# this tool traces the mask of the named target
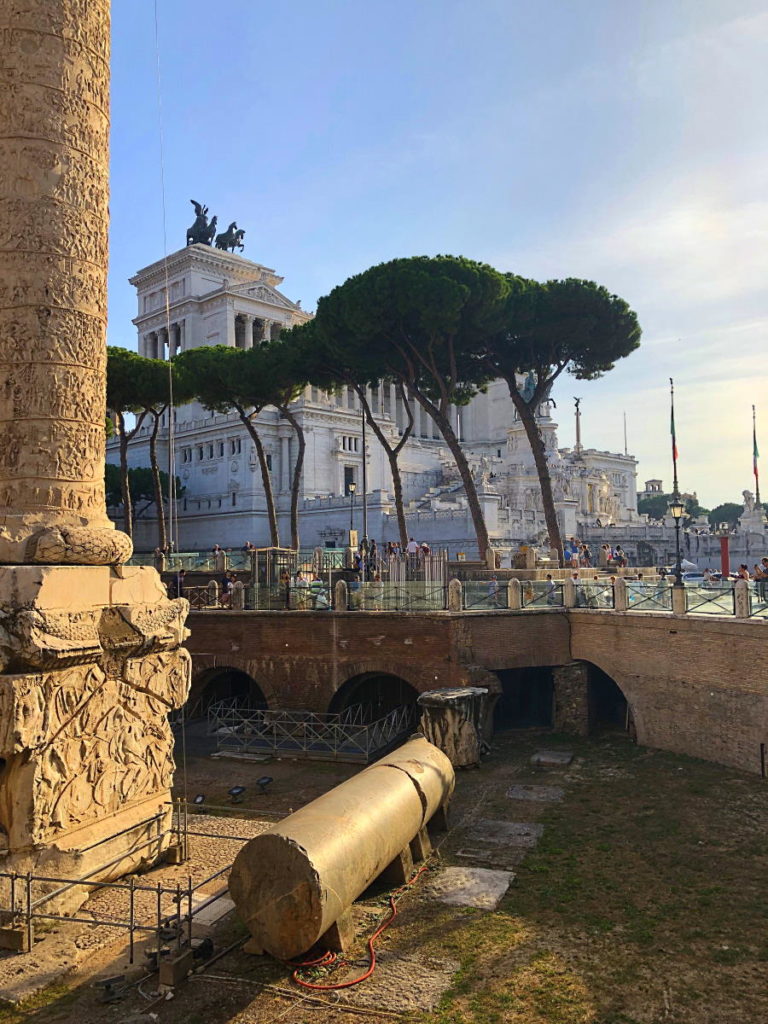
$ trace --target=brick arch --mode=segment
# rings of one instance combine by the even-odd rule
[[[187,707],[192,710],[198,708],[206,687],[210,684],[218,672],[234,671],[249,677],[262,693],[267,707],[279,706],[279,700],[276,692],[270,684],[270,680],[264,678],[252,660],[232,654],[225,655],[193,656],[192,678]]]
[[[613,656],[599,652],[590,652],[590,658],[580,657],[577,662],[587,667],[587,672],[592,665],[597,668],[613,681],[627,702],[636,739],[641,744],[645,743],[646,731],[644,700],[645,694],[643,688],[639,683],[638,677],[620,667],[620,654]]]

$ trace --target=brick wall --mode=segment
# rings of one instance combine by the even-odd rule
[[[700,757],[752,771],[760,771],[760,742],[768,742],[768,671],[765,658],[768,629],[763,623],[636,613],[600,613],[579,609],[567,612],[462,614],[349,613],[253,612],[212,611],[191,613],[189,620],[194,671],[193,695],[204,671],[214,666],[240,669],[255,678],[270,705],[326,711],[335,691],[351,677],[367,672],[391,673],[407,681],[418,691],[447,686],[486,685],[497,693],[500,685],[493,671],[534,666],[566,666],[575,660],[595,664],[615,680],[629,702],[639,743]],[[560,687],[561,716],[579,717],[577,701],[566,716],[568,693]]]
[[[695,756],[756,772],[760,772],[760,743],[768,743],[768,630],[763,623],[688,616],[674,619],[664,615],[630,613],[597,614],[584,609],[570,612],[572,658],[594,663],[615,680],[630,704],[637,731],[638,743]]]

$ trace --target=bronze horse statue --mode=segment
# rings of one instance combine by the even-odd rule
[[[209,208],[193,200],[190,200],[195,209],[196,219],[194,223],[187,231],[186,240],[186,245],[199,244],[211,245],[216,231],[217,221],[217,217],[214,216],[209,225],[207,214]]]
[[[227,231],[216,236],[215,247],[221,250],[230,250],[234,253],[235,248],[239,248],[242,253],[244,246],[242,240],[245,233],[245,229],[238,229],[236,222],[232,222],[228,227]]]

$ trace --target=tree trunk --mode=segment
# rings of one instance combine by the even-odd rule
[[[234,406],[255,445],[260,467],[266,502],[271,542],[272,547],[280,547],[278,523],[270,473],[261,439],[254,425],[252,420],[242,407]]]
[[[281,413],[291,424],[296,434],[298,443],[298,452],[292,476],[291,487],[290,525],[291,529],[291,542],[293,549],[298,551],[300,542],[298,506],[301,478],[305,455],[306,443],[303,429],[300,423],[286,405],[279,407]]]
[[[486,526],[480,505],[476,487],[467,459],[453,430],[449,419],[437,406],[416,389],[412,392],[421,406],[432,416],[454,457],[465,490],[477,540],[480,560],[485,562],[487,550],[490,544]]]
[[[541,489],[543,510],[551,548],[556,548],[560,565],[564,564],[563,545],[555,507],[551,480],[544,441],[535,416],[535,409],[539,403],[532,405],[525,401],[516,386],[516,382],[507,379],[510,396],[518,412],[533,454]]]
[[[158,543],[160,550],[165,551],[167,543],[166,518],[162,492],[161,479],[157,453],[157,439],[161,415],[164,410],[158,411],[151,408],[150,413],[153,418],[153,426],[149,440],[149,452],[155,499],[155,503],[157,511]],[[169,514],[170,512],[170,492],[169,494]]]
[[[398,444],[392,448],[382,430],[373,417],[363,388],[353,385],[364,409],[366,420],[379,441],[387,456],[392,476],[396,511],[401,547],[404,552],[408,543],[408,533],[405,518],[403,502],[402,480],[399,468],[398,457],[412,431],[413,425],[413,417],[410,406],[405,398],[402,385],[398,385],[404,400],[404,404],[409,418],[408,424]]]
[[[128,437],[126,433],[124,415],[117,411],[116,416],[118,427],[119,437],[120,474],[122,502],[123,506],[123,531],[132,539],[132,507],[128,469]]]

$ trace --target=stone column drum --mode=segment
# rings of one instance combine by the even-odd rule
[[[156,570],[122,565],[131,553],[131,541],[108,521],[104,498],[109,92],[109,0],[0,0],[0,401],[0,871],[32,871],[104,879],[118,876],[156,857],[168,845],[169,793],[174,768],[168,712],[184,703],[188,691],[190,658],[182,645],[187,601],[169,601]],[[80,887],[58,903],[80,903],[88,894]],[[7,907],[8,880],[0,879],[0,907]]]

